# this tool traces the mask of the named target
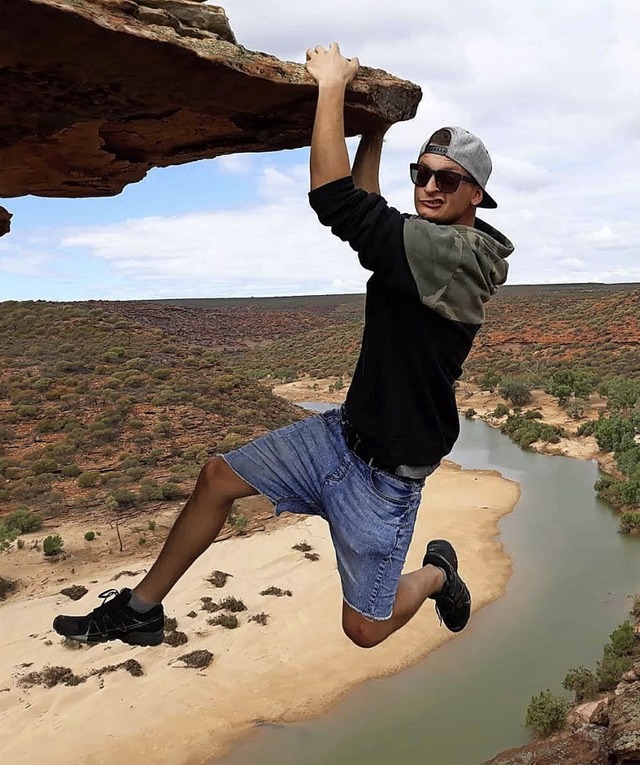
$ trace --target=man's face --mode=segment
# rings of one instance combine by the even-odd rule
[[[427,221],[443,225],[459,224],[472,226],[475,218],[475,206],[482,201],[482,191],[477,184],[462,181],[456,191],[452,193],[446,193],[438,190],[433,175],[425,187],[414,186],[414,199],[416,211],[419,216]],[[431,153],[426,153],[421,156],[418,162],[433,170],[449,170],[468,176],[467,171],[454,161],[442,155]]]

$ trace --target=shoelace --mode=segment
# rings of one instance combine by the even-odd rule
[[[97,616],[105,607],[105,606],[121,593],[116,589],[112,588],[99,594],[99,596],[103,602],[96,608],[91,612],[91,617]]]

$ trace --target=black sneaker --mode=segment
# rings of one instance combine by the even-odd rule
[[[78,641],[88,643],[106,642],[117,639],[132,645],[152,646],[162,644],[164,637],[164,610],[160,603],[145,613],[140,613],[128,607],[132,590],[125,588],[119,592],[114,588],[99,594],[103,601],[101,605],[85,616],[73,616],[59,615],[54,619],[53,628],[59,634]]]
[[[432,564],[446,571],[447,578],[442,590],[430,597],[435,600],[435,608],[440,619],[451,632],[461,632],[469,621],[471,610],[471,596],[467,587],[458,574],[458,560],[453,546],[447,540],[433,540],[428,543],[422,565]]]

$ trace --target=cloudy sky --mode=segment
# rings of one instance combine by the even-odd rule
[[[397,208],[412,212],[412,191],[407,168],[422,141],[443,124],[461,125],[483,137],[495,164],[488,188],[500,207],[483,213],[486,220],[504,232],[517,246],[511,260],[510,283],[607,282],[640,282],[640,81],[639,0],[451,0],[445,3],[417,3],[413,0],[359,0],[307,3],[291,0],[228,0],[222,2],[238,39],[246,47],[303,63],[306,48],[339,40],[344,54],[419,84],[425,93],[416,119],[392,127],[385,145],[381,176],[382,194]],[[14,214],[12,233],[0,240],[0,300],[249,296],[362,292],[368,274],[357,265],[355,254],[319,225],[308,205],[308,149],[270,154],[240,155],[154,171],[116,198],[87,200],[13,199],[3,202]]]

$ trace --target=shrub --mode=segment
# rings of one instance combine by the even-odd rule
[[[0,428],[0,443],[5,442],[12,440],[15,436],[14,432],[8,427],[2,425]]]
[[[309,552],[314,548],[310,544],[305,541],[302,541],[292,546],[292,549],[302,552]]]
[[[16,589],[16,583],[13,581],[5,579],[0,576],[0,601],[5,599],[9,593]]]
[[[139,496],[142,501],[146,501],[159,500],[163,499],[161,487],[154,481],[150,479],[146,479],[140,482]]]
[[[248,520],[247,516],[243,514],[232,508],[231,512],[229,513],[228,520],[229,525],[241,535],[245,532],[248,525]]]
[[[89,531],[85,533],[84,537],[86,541],[93,541],[95,538],[95,532],[91,531]]]
[[[500,418],[509,415],[511,409],[506,405],[500,402],[496,407],[491,414],[495,417]]]
[[[283,590],[279,588],[274,586],[270,586],[270,587],[260,592],[260,595],[265,596],[272,595],[278,597],[288,596],[291,597],[293,592],[290,590]]]
[[[627,656],[620,656],[607,650],[605,646],[605,651],[602,660],[597,663],[596,672],[599,682],[600,690],[604,691],[614,689],[619,682],[622,675],[632,667],[633,663],[633,657]]]
[[[500,384],[501,380],[501,376],[493,369],[489,369],[479,380],[479,386],[481,390],[492,391]]]
[[[160,486],[162,498],[168,500],[173,500],[185,498],[188,495],[187,491],[176,483],[166,482]]]
[[[81,488],[86,488],[95,487],[100,481],[100,473],[93,471],[87,471],[81,473],[78,477],[78,486]]]
[[[619,524],[619,529],[621,533],[629,533],[633,531],[640,531],[640,512],[636,511],[629,511],[622,514]]]
[[[600,688],[600,684],[598,676],[588,668],[580,667],[573,669],[568,673],[563,682],[563,687],[567,690],[572,691],[575,695],[575,701],[578,702],[591,698],[599,692]]]
[[[81,473],[80,468],[75,464],[71,464],[61,467],[61,474],[65,477],[78,477]]]
[[[58,464],[55,460],[49,459],[43,459],[39,460],[35,460],[31,466],[31,468],[36,475],[40,475],[43,473],[51,473],[58,468]]]
[[[132,507],[137,505],[140,497],[131,491],[124,489],[117,489],[111,493],[109,498],[113,500],[117,505],[119,507]]]
[[[232,577],[232,575],[218,570],[214,570],[209,577],[205,578],[205,580],[217,588],[221,588],[225,586],[227,582],[228,578]]]
[[[537,735],[542,736],[546,736],[558,730],[563,726],[568,708],[568,703],[565,698],[555,695],[547,689],[531,699],[527,711],[525,725]]]
[[[629,621],[625,621],[614,630],[610,636],[610,641],[611,651],[618,656],[628,656],[632,655],[637,644],[637,639],[633,628]],[[605,646],[605,651],[607,650],[607,646]]]
[[[6,518],[3,525],[10,531],[15,531],[18,533],[28,533],[36,530],[40,528],[42,524],[42,517],[37,513],[31,512],[26,506],[15,510]]]
[[[530,389],[523,381],[517,380],[516,379],[503,381],[500,386],[499,392],[502,397],[510,401],[516,406],[523,406],[531,402],[532,397]]]
[[[590,420],[581,424],[575,433],[579,436],[591,436],[595,433],[596,420]]]
[[[228,629],[234,629],[238,627],[238,621],[237,617],[233,614],[228,614],[224,613],[208,619],[207,622],[210,625],[215,626],[219,625],[224,627]]]
[[[255,622],[262,626],[266,626],[268,621],[269,615],[263,612],[256,614],[252,615],[248,618],[248,622]]]
[[[236,613],[241,612],[247,610],[245,604],[240,600],[232,596],[227,597],[219,603],[220,609],[230,611]]]
[[[469,419],[473,419],[477,415],[477,411],[472,408],[470,408],[466,410],[464,414],[465,418]]]
[[[42,545],[45,556],[50,557],[59,554],[64,546],[64,542],[59,534],[47,536],[43,541]]]
[[[634,595],[631,609],[630,613],[637,619],[640,619],[640,594]]]

